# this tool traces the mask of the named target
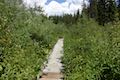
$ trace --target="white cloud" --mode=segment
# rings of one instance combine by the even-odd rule
[[[42,9],[44,9],[46,14],[51,15],[61,15],[64,8],[60,5],[62,4],[57,3],[56,1],[52,1],[49,5],[47,5]]]
[[[51,1],[48,5],[44,4],[48,1],[46,0],[24,0],[24,4],[28,6],[26,7],[34,7],[35,3],[38,7],[39,6],[43,7],[43,10],[46,12],[43,12],[49,16],[52,15],[62,15],[63,13],[66,14],[73,14],[79,9],[81,13],[83,6],[83,0],[66,0],[65,2],[61,3],[55,2],[57,1]],[[87,2],[88,1],[84,2],[87,3]]]
[[[38,6],[42,6],[42,7],[46,5],[44,4],[48,1],[46,0],[23,0],[23,4],[25,4],[27,8],[28,7],[35,7],[35,5]]]

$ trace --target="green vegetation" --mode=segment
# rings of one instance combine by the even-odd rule
[[[106,2],[103,5],[104,0],[98,0],[98,2],[94,0],[93,0],[88,8],[83,10],[83,15],[79,15],[79,10],[76,15],[72,16],[73,15],[68,15],[66,14],[61,17],[62,16],[52,16],[48,18],[45,16],[40,14],[36,14],[36,10],[37,11],[41,12],[41,8],[29,9],[27,9],[23,6],[21,6],[21,0],[20,2],[12,0],[0,0],[0,80],[36,80],[36,77],[39,72],[41,67],[46,59],[46,57],[58,38],[60,37],[64,37],[65,42],[64,43],[64,55],[62,59],[62,61],[64,65],[64,71],[63,69],[64,76],[64,80],[120,80],[120,35],[120,23],[118,20],[120,16],[120,11],[119,7],[115,6],[114,1],[110,0],[105,0],[110,2],[109,3],[106,8]],[[109,10],[106,12],[104,14],[104,10]]]
[[[63,59],[64,67],[65,78],[63,79],[68,80],[119,80],[120,78],[120,63],[119,65],[120,57],[120,37],[119,38],[120,32],[120,25],[119,27],[120,23],[119,23],[115,25],[100,26],[95,22],[92,20],[88,20],[83,18],[83,19],[80,20],[79,24],[73,26],[69,28],[69,31],[65,37],[64,48],[64,55]]]
[[[118,20],[118,16],[120,15],[116,15],[120,13],[118,11],[120,10],[117,10],[117,6],[115,0],[90,0],[90,5],[87,9],[86,12],[87,16],[88,14],[90,18],[94,18],[96,21],[97,19],[97,21],[99,24],[104,26],[104,25],[108,23],[117,21]]]
[[[119,65],[120,57],[120,33],[120,24],[118,20],[116,20],[120,17],[116,15],[119,14],[119,5],[118,7],[118,11],[114,0],[102,0],[94,1],[96,0],[91,0],[90,6],[87,9],[85,8],[84,7],[83,14],[79,19],[77,23],[78,24],[72,25],[69,29],[68,27],[68,31],[65,36],[64,49],[64,55],[63,59],[64,69],[63,71],[65,75],[64,80],[120,80],[120,63]]]
[[[118,12],[118,17],[120,21],[120,0],[118,0],[118,8],[117,6]]]
[[[68,26],[72,25],[77,23],[80,17],[80,14],[78,9],[77,14],[72,15],[70,14],[65,14],[62,16],[49,16],[49,19],[53,21],[54,24],[63,23]]]
[[[50,50],[52,48],[56,41],[57,37],[54,36],[54,34],[57,35],[57,33],[54,33],[55,29],[56,29],[56,25],[52,23],[52,21],[46,19],[46,17],[41,15],[40,16],[36,15],[34,11],[26,10],[15,3],[15,4],[11,2],[10,3],[4,2],[7,0],[2,0],[4,1],[0,1],[0,80],[31,80],[35,79],[40,70],[41,66],[42,66],[44,61]]]

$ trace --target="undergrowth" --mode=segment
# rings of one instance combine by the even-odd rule
[[[120,23],[112,24],[107,24],[106,26],[102,26],[98,25],[95,21],[91,19],[87,19],[86,17],[82,16],[73,24],[68,25],[64,25],[64,23],[59,22],[61,23],[54,24],[54,21],[48,19],[45,16],[36,14],[36,12],[25,8],[24,6],[17,5],[14,0],[0,0],[0,80],[36,80],[36,77],[40,70],[41,72],[41,67],[46,59],[46,57],[58,38],[64,37],[64,55],[62,61],[64,65],[64,80],[120,80],[120,35]],[[69,23],[68,20],[67,23]]]
[[[16,4],[8,1],[8,4],[6,0],[1,0],[0,3],[0,80],[35,80],[37,75],[41,70],[41,66],[42,66],[44,61],[46,60],[46,56],[55,43],[57,39],[56,35],[60,33],[55,33],[56,27],[56,25],[51,22],[53,21],[47,20],[46,16],[38,15],[33,11],[31,11],[27,9],[23,6],[23,7]],[[14,0],[13,2],[15,2]]]
[[[64,80],[120,80],[120,63],[119,65],[120,59],[120,27],[120,23],[106,25],[105,27],[99,25],[93,20],[85,18],[81,18],[81,19],[78,24],[73,26],[68,29],[69,31],[66,35],[64,41],[65,39],[64,46],[64,58],[63,56],[64,71],[63,71],[65,75],[64,76]]]

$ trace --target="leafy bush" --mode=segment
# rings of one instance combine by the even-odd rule
[[[11,2],[9,3],[10,0],[1,0],[0,3],[0,80],[34,80],[39,72],[42,65],[46,58],[46,54],[47,56],[50,50],[53,46],[56,40],[56,37],[52,34],[55,34],[54,31],[56,27],[55,26],[52,22],[46,19],[45,21],[45,17],[41,15],[36,15],[34,11],[31,12],[31,11],[25,9],[25,8]],[[13,2],[15,2],[14,0]]]
[[[119,23],[115,25],[107,25],[103,27],[98,25],[92,20],[87,20],[86,18],[82,18],[79,24],[71,27],[68,33],[66,33],[64,45],[64,51],[65,51],[63,59],[64,69],[64,71],[63,71],[65,75],[64,80],[120,80],[120,63],[119,65],[120,57],[120,53],[119,49],[120,45],[120,36],[119,38],[120,32],[120,28]]]

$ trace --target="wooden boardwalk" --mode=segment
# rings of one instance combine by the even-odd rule
[[[63,55],[63,43],[64,39],[59,39],[53,49],[53,50],[48,59],[48,64],[47,62],[46,66],[43,71],[43,74],[39,80],[62,80],[63,75],[62,75],[61,71],[63,68],[63,66],[61,62],[61,58]]]

